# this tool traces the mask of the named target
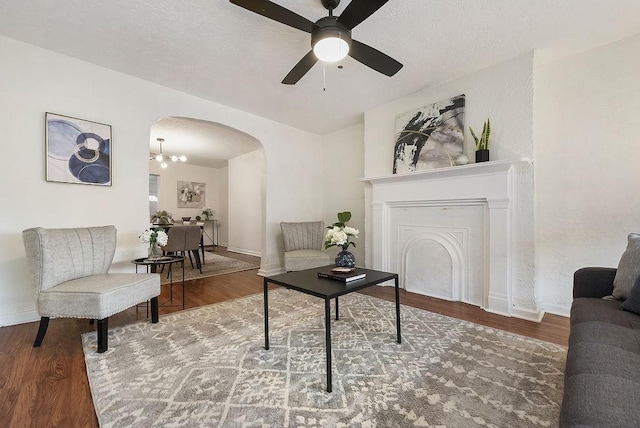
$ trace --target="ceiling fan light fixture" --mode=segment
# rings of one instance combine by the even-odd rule
[[[322,61],[331,63],[336,62],[344,58],[348,55],[350,47],[346,40],[342,38],[340,32],[337,36],[329,36],[318,41],[313,45],[313,50],[318,59]]]

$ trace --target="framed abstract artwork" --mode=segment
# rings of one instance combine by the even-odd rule
[[[188,181],[177,181],[177,208],[203,208],[205,201],[205,183],[201,183]]]
[[[45,136],[46,156],[45,175],[46,181],[55,182],[108,186],[112,185],[111,140],[111,126],[104,124],[47,112],[45,119]]]
[[[465,94],[441,101],[401,115],[396,118],[396,138],[394,150],[393,174],[408,173],[423,170],[454,166],[455,160],[463,154]]]

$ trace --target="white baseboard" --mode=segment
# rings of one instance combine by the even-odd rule
[[[555,305],[545,304],[544,307],[545,311],[552,314],[567,317],[569,317],[570,313],[570,307]]]
[[[523,308],[512,308],[511,315],[513,317],[526,320],[533,321],[538,323],[541,322],[543,317],[544,317],[545,311],[543,310],[536,311],[534,310]]]
[[[0,314],[0,327],[4,327],[14,325],[32,322],[41,320],[36,310],[25,310],[17,312],[10,313]]]
[[[261,269],[258,271],[258,275],[261,276],[265,276],[267,277],[284,273],[286,272],[284,268],[274,268],[270,269]]]
[[[261,252],[256,251],[248,250],[232,247],[227,247],[227,251],[232,252],[248,255],[257,257],[261,257]]]

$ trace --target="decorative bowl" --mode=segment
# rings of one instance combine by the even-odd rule
[[[188,222],[186,221],[190,221],[191,217],[181,217],[183,221]]]

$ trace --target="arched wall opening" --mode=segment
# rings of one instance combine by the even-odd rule
[[[258,256],[263,256],[265,244],[266,159],[263,144],[256,138],[238,129],[213,121],[192,118],[171,116],[159,119],[151,126],[149,138],[150,153],[149,173],[160,175],[158,207],[171,212],[174,218],[202,216],[202,211],[206,208],[213,210],[218,229],[215,237],[213,230],[208,231],[209,236],[205,236],[205,243],[215,243],[226,247],[231,251]],[[190,183],[196,183],[201,194],[198,200],[181,201],[181,191]],[[159,137],[162,141],[162,155],[169,160],[165,169],[154,158],[160,151]],[[186,162],[170,160],[171,156],[186,156]]]

